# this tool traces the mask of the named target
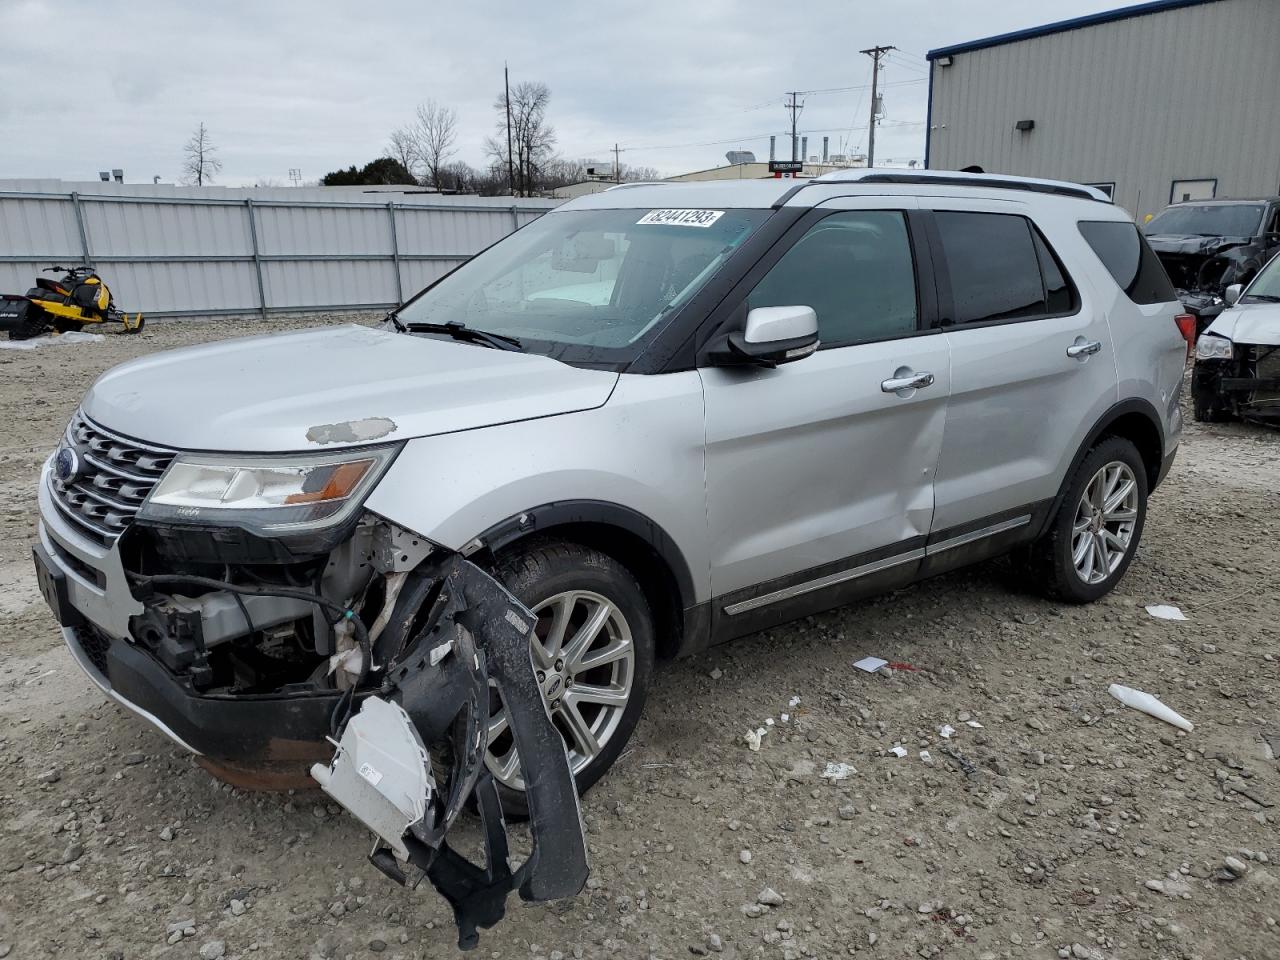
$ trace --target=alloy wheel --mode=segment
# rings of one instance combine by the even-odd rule
[[[1072,560],[1077,575],[1084,583],[1092,585],[1103,582],[1117,570],[1129,552],[1138,518],[1139,492],[1137,480],[1130,466],[1122,461],[1111,461],[1097,471],[1086,486],[1078,503],[1072,526]]]
[[[602,595],[591,591],[567,591],[549,597],[531,609],[539,618],[530,646],[536,677],[553,723],[565,739],[571,767],[575,775],[601,753],[617,731],[629,700],[635,671],[635,648],[629,624],[617,605]],[[525,789],[505,707],[494,689],[491,698],[487,766],[498,782],[514,790]]]

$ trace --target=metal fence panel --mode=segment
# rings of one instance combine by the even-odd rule
[[[0,181],[0,292],[25,292],[39,268],[55,262],[93,262],[110,285],[121,308],[151,315],[204,315],[313,309],[356,310],[397,304],[475,253],[556,206],[558,201],[299,189],[176,188],[158,185],[64,184],[57,181]]]

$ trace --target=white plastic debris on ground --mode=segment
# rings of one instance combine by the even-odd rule
[[[767,728],[763,727],[754,730],[748,730],[744,736],[744,740],[752,752],[759,752],[764,737],[768,732]]]
[[[869,673],[874,673],[887,665],[888,661],[877,657],[869,656],[853,663],[854,667]]]
[[[928,765],[932,765],[934,761],[930,752],[927,749],[919,751],[919,759]]]
[[[1193,724],[1149,693],[1113,683],[1108,689],[1111,695],[1125,705],[1171,724],[1188,733],[1194,730]]]
[[[906,757],[908,752],[905,748],[900,745],[896,745],[888,751],[900,759]]]
[[[105,339],[105,335],[81,332],[69,332],[57,335],[46,335],[24,340],[16,340],[0,339],[0,349],[17,350],[34,350],[42,347],[80,344],[101,341]]]
[[[1177,606],[1159,604],[1157,605],[1149,605],[1145,607],[1148,614],[1157,619],[1176,621],[1186,621],[1188,619]]]
[[[983,724],[976,720],[969,720],[965,721],[966,726],[975,729],[984,729]]]
[[[943,724],[939,731],[941,736],[945,739],[950,739],[955,735],[956,729],[949,723],[947,724]]]
[[[828,762],[821,776],[822,778],[833,782],[847,780],[852,774],[856,773],[856,769],[850,764],[842,762]]]

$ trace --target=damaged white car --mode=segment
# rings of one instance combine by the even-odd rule
[[[373,329],[351,326],[213,344],[146,357],[107,372],[89,391],[39,480],[38,578],[76,660],[107,695],[146,718],[221,776],[249,786],[294,785],[306,771],[380,837],[372,861],[400,883],[425,875],[454,907],[463,947],[500,918],[508,892],[539,900],[575,894],[588,872],[576,798],[615,762],[637,726],[656,658],[677,656],[1017,549],[1034,581],[1060,600],[1086,603],[1107,594],[1124,574],[1141,539],[1148,499],[1177,453],[1185,343],[1195,327],[1133,222],[1095,189],[1060,182],[913,171],[859,171],[802,182],[783,180],[622,186],[563,205],[444,276]],[[445,835],[469,802],[486,822],[487,862],[474,865],[449,848]],[[501,813],[529,816],[536,846],[517,866],[510,864]]]
[[[1237,418],[1280,427],[1280,255],[1270,261],[1247,286],[1233,285],[1226,289],[1227,307],[1197,340],[1192,385],[1195,418],[1200,421],[1216,422]]]

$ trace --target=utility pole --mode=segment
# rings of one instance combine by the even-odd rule
[[[620,152],[623,152],[616,142],[613,151],[615,156],[614,171],[614,177],[615,183],[621,183]]]
[[[802,101],[798,101],[799,91],[787,93],[790,101],[784,105],[791,112],[791,161],[797,160],[797,149],[798,145],[797,136],[797,117],[799,112],[802,111],[804,105]]]
[[[881,59],[889,52],[898,48],[891,46],[876,46],[872,48],[861,50],[860,52],[871,57],[873,61],[873,70],[871,90],[871,103],[868,136],[868,157],[867,164],[868,168],[874,167],[875,135],[878,107],[878,78],[881,67]]]
[[[504,95],[506,118],[506,127],[508,154],[507,159],[508,163],[509,187],[511,193],[515,195],[514,174],[512,151],[511,108],[510,104],[509,75],[507,65],[504,61]]]

